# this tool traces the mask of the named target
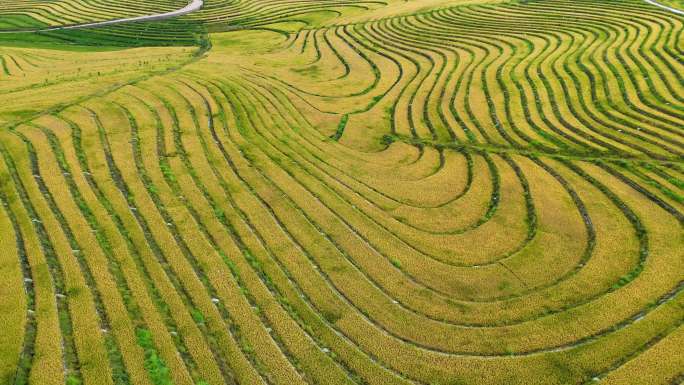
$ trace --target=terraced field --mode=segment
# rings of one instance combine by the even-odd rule
[[[186,6],[185,0],[138,1],[124,0],[118,1],[114,4],[95,0],[55,0],[51,1],[29,0],[9,0],[0,5],[0,25],[3,29],[7,30],[40,26],[58,26],[138,16],[171,11]]]
[[[675,13],[679,13],[676,11],[680,11],[684,12],[684,2],[681,1],[683,0],[666,0],[659,3],[654,3],[654,5],[661,5],[675,10]]]
[[[176,18],[46,31],[51,26],[67,26],[172,12],[188,5],[187,1],[9,0],[0,5],[0,319],[0,384],[292,385],[621,384],[682,385],[684,377],[684,15],[642,0],[287,0],[205,0],[200,10]]]

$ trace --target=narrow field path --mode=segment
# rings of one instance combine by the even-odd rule
[[[187,5],[180,9],[164,13],[109,20],[97,22],[50,27],[41,29],[23,30],[10,30],[0,31],[0,33],[33,32],[44,32],[75,29],[92,28],[131,22],[151,21],[167,19],[184,15],[197,11],[203,6],[205,0],[193,0]]]
[[[680,15],[684,15],[684,10],[682,10],[665,5],[657,2],[653,0],[644,0],[648,3],[661,8]]]

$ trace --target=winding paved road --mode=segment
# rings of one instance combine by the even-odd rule
[[[680,15],[684,15],[684,10],[682,10],[664,5],[653,0],[643,0],[648,3],[661,8]]]
[[[187,5],[180,9],[164,13],[117,19],[88,23],[51,27],[40,29],[30,30],[0,31],[0,33],[31,32],[43,32],[74,29],[91,28],[131,22],[150,21],[166,19],[184,15],[197,11],[203,6],[205,0],[193,0]]]

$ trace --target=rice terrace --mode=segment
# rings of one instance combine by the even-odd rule
[[[0,0],[0,385],[683,385],[684,375],[684,0]]]

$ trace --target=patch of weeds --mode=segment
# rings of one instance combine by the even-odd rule
[[[338,320],[342,318],[342,314],[337,311],[324,310],[323,312],[322,310],[322,314],[325,319],[332,324],[335,324]]]
[[[143,348],[145,359],[144,366],[148,373],[151,382],[155,385],[173,385],[170,375],[170,371],[163,360],[159,355],[154,345],[151,332],[146,329],[140,328],[136,330],[137,344]]]

